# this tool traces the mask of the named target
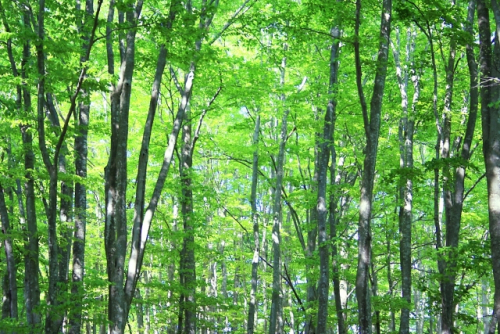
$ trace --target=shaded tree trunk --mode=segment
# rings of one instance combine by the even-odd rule
[[[12,231],[9,214],[5,200],[4,192],[7,185],[0,183],[0,216],[5,254],[7,265],[7,269],[3,276],[3,286],[2,319],[9,318],[14,319],[18,319],[18,298],[16,258],[14,252],[11,234]],[[14,58],[12,46],[12,39],[9,37],[6,44],[8,57],[13,75],[15,77],[19,77],[19,73]],[[16,87],[16,109],[20,115],[22,111],[22,98],[23,89],[19,83]],[[2,23],[6,32],[10,33],[11,31],[2,3],[0,3],[0,12]],[[10,139],[5,138],[8,142],[8,146],[7,150],[9,167],[11,167],[12,155]],[[20,216],[22,221],[25,212],[22,208],[22,201],[20,201]],[[16,178],[16,185],[19,185],[19,180]],[[12,187],[10,193],[12,197]]]
[[[334,139],[333,137],[335,126],[337,98],[335,95],[328,103],[325,114],[323,134],[319,148],[318,169],[317,217],[319,253],[320,261],[320,275],[318,285],[318,308],[317,325],[316,330],[318,334],[327,334],[329,289],[330,275],[329,271],[330,265],[330,246],[328,242],[327,217],[328,213],[327,202],[327,183],[328,165]],[[337,26],[331,29],[331,35],[334,42],[331,47],[330,62],[329,93],[331,95],[336,93],[336,88],[338,73],[338,63],[340,28]],[[334,215],[334,211],[329,214]]]
[[[9,318],[14,319],[18,319],[17,279],[16,274],[17,270],[16,266],[16,262],[11,235],[12,230],[11,229],[10,220],[5,200],[4,189],[0,183],[0,215],[3,238],[3,244],[5,251],[5,256],[7,265],[7,269],[2,279],[5,281],[3,289],[2,319]]]
[[[196,334],[197,321],[196,320],[196,273],[195,269],[196,265],[194,247],[195,249],[194,232],[195,219],[193,209],[192,176],[192,164],[193,144],[190,113],[187,113],[183,126],[182,135],[182,142],[180,161],[181,190],[182,192],[180,201],[183,223],[183,245],[180,258],[180,281],[183,288],[182,297],[180,305],[180,311],[182,314],[183,324],[178,327],[183,329],[177,333],[192,334]]]
[[[105,169],[105,197],[106,206],[105,229],[105,242],[107,269],[109,284],[108,314],[109,326],[109,334],[120,334],[124,332],[128,314],[128,309],[124,286],[125,260],[127,245],[127,233],[126,194],[128,181],[127,170],[127,156],[128,122],[133,73],[135,62],[135,42],[136,30],[131,28],[137,20],[142,10],[142,1],[138,0],[135,6],[131,4],[125,7],[126,12],[118,15],[126,15],[126,24],[130,28],[126,33],[125,44],[121,48],[121,64],[118,82],[112,86],[110,95],[111,103],[111,146],[108,163]],[[108,24],[112,24],[115,8],[113,2],[109,9]],[[110,62],[107,67],[110,74],[114,74],[114,63]],[[108,60],[114,58],[108,53]]]
[[[356,23],[355,30],[356,40],[354,44],[355,50],[356,78],[359,96],[362,108],[366,141],[365,155],[361,185],[361,193],[358,228],[358,262],[356,280],[356,295],[358,302],[359,334],[372,334],[371,303],[369,284],[369,274],[371,258],[371,223],[373,188],[381,118],[381,112],[387,66],[392,4],[392,0],[383,0],[380,29],[380,41],[376,66],[377,68],[369,113],[362,87],[362,78],[359,45],[359,30],[361,15],[361,0],[356,1]]]
[[[75,182],[74,201],[74,214],[75,218],[74,227],[74,239],[72,247],[73,254],[72,263],[71,292],[71,296],[74,306],[70,313],[69,320],[69,334],[80,334],[82,323],[82,308],[76,306],[81,299],[83,291],[83,281],[85,262],[85,241],[87,216],[86,213],[87,206],[86,187],[84,182]],[[82,90],[82,97],[83,101],[79,103],[79,107],[75,115],[75,126],[77,130],[77,134],[74,141],[75,159],[75,174],[84,181],[87,176],[87,164],[88,148],[87,141],[90,111],[90,98],[88,90]],[[84,32],[94,13],[94,0],[87,0],[84,13],[85,17],[77,23],[81,32]],[[84,35],[82,50],[85,51],[90,43],[90,31]],[[79,0],[77,1],[76,10],[81,11]],[[85,62],[85,57],[82,57],[80,61]]]
[[[500,318],[500,111],[495,102],[499,96],[499,87],[490,83],[500,78],[497,66],[500,60],[500,46],[496,42],[492,51],[489,10],[484,0],[477,0],[477,9],[480,41],[481,102],[482,135],[483,143],[483,153],[485,162],[488,196],[489,229],[491,241],[491,251],[494,283],[493,312],[488,333],[492,334],[496,331],[500,332],[499,322]],[[495,12],[495,19],[499,16],[497,0],[492,0],[492,7]],[[499,37],[498,31],[500,20],[496,20],[497,30],[495,37],[497,41]]]

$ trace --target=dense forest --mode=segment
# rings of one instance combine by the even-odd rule
[[[500,1],[494,0],[131,0],[0,0],[0,268],[2,299],[0,333],[164,333],[168,334],[259,333],[279,334],[414,333],[500,333]]]

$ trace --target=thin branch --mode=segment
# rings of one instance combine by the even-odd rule
[[[483,173],[475,182],[471,187],[464,195],[463,200],[465,200],[469,194],[477,185],[484,177],[485,179],[486,173]]]
[[[81,71],[79,79],[74,93],[70,100],[71,104],[66,118],[58,141],[55,149],[54,158],[54,164],[57,164],[60,152],[62,146],[69,126],[69,122],[73,113],[76,109],[76,101],[80,92],[83,82],[86,76],[87,69],[87,65],[84,65]],[[93,28],[92,28],[89,45],[86,51],[85,57],[82,63],[84,63],[89,60],[91,49],[93,44],[92,41],[95,35],[98,23],[98,19],[100,11],[102,6],[103,0],[99,0],[94,20]]]
[[[237,217],[235,217],[222,203],[221,205],[224,210],[234,221],[238,223],[238,224],[245,232],[248,237],[249,233],[248,230],[244,227]]]
[[[365,134],[366,138],[369,138],[369,129],[368,110],[365,97],[363,90],[362,77],[362,73],[360,55],[359,30],[360,26],[361,6],[361,0],[357,0],[356,5],[355,33],[354,49],[355,53],[356,82],[359,97],[362,110],[364,126]]]
[[[171,75],[175,85],[179,93],[179,94],[183,95],[183,90],[178,80],[174,70],[170,64],[170,73]]]
[[[304,313],[306,312],[302,302],[293,284],[292,283],[290,276],[288,272],[288,268],[287,268],[286,264],[283,264],[287,278],[288,285],[290,286],[301,308]]]
[[[245,0],[245,2],[235,11],[231,17],[223,27],[212,39],[208,44],[208,45],[212,45],[217,39],[221,37],[224,32],[233,24],[237,17],[240,13],[241,12],[240,16],[246,13],[257,1],[258,0],[253,0],[253,2],[249,6],[245,8],[245,6],[251,1],[249,0]]]
[[[198,139],[200,134],[200,130],[203,122],[203,120],[207,112],[211,106],[218,96],[222,89],[222,85],[221,85],[216,92],[209,102],[206,108],[203,110],[198,123],[193,140],[193,142],[191,148],[191,156],[192,156],[195,145]]]

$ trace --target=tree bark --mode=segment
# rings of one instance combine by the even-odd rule
[[[338,334],[347,334],[345,309],[347,292],[346,281],[341,280],[339,266],[339,240],[337,231],[337,227],[341,217],[346,213],[350,202],[349,194],[338,194],[333,190],[330,195],[329,209],[330,213],[329,217],[330,233],[330,237],[332,241],[332,277],[334,293],[335,304],[337,319]],[[345,171],[344,167],[345,157],[341,156],[337,163],[337,155],[334,144],[331,149],[331,157],[332,161],[330,167],[330,174],[331,184],[340,185]],[[346,180],[351,187],[355,184],[356,174],[353,178]]]
[[[281,267],[282,263],[281,254],[281,238],[282,210],[281,199],[284,169],[285,148],[287,137],[287,122],[289,111],[287,107],[283,105],[283,113],[281,125],[280,139],[276,170],[276,184],[274,192],[273,207],[273,226],[272,230],[273,250],[273,276],[272,291],[271,308],[269,320],[269,334],[283,334],[282,306],[283,300],[283,294],[281,280]],[[281,84],[284,85],[284,73],[286,66],[286,58],[282,58],[281,76]],[[284,95],[281,98],[284,105]]]
[[[411,248],[412,220],[413,192],[413,178],[412,173],[413,167],[413,141],[416,106],[419,99],[420,90],[419,81],[412,58],[414,52],[416,35],[411,33],[411,28],[407,29],[406,55],[405,62],[411,65],[411,74],[414,90],[411,112],[408,111],[408,88],[409,74],[407,70],[403,70],[400,59],[400,40],[399,29],[396,30],[396,37],[397,43],[393,50],[394,59],[396,64],[396,73],[402,101],[402,115],[400,119],[399,129],[400,163],[401,175],[398,186],[399,190],[399,198],[401,202],[399,209],[400,256],[400,263],[402,280],[401,287],[401,295],[406,303],[401,310],[399,334],[410,334],[411,277],[411,267],[412,263]]]
[[[331,152],[334,142],[333,136],[335,127],[337,99],[336,101],[338,69],[339,64],[338,60],[339,48],[340,28],[338,26],[331,28],[331,34],[333,41],[331,48],[330,61],[329,94],[333,95],[330,99],[327,106],[325,116],[323,134],[319,147],[318,170],[317,216],[318,237],[320,264],[320,275],[318,285],[318,310],[316,332],[319,334],[327,334],[328,312],[329,288],[330,275],[329,271],[330,263],[330,247],[328,243],[327,218],[328,214],[327,201],[327,183],[328,165]],[[334,211],[329,214],[334,215]],[[332,160],[332,164],[336,163]]]
[[[355,29],[356,39],[354,44],[355,48],[356,77],[359,95],[362,108],[366,141],[365,155],[361,185],[361,193],[358,228],[358,262],[356,280],[356,295],[358,302],[359,334],[372,334],[371,303],[369,284],[369,274],[371,258],[371,216],[374,178],[381,118],[381,111],[387,68],[392,2],[391,0],[383,0],[380,29],[380,41],[376,66],[377,70],[374,84],[373,93],[370,105],[370,114],[368,110],[363,93],[361,78],[362,78],[359,45],[359,29],[361,14],[361,0],[356,1],[356,25]]]
[[[7,268],[3,278],[4,282],[3,291],[2,319],[7,318],[18,319],[18,297],[16,260],[11,235],[12,231],[9,214],[5,201],[4,191],[5,185],[0,184],[0,215],[2,231],[4,238],[3,242],[6,256]],[[12,39],[9,38],[6,44],[8,57],[11,67],[12,73],[14,77],[19,77],[19,73],[14,58],[12,46]],[[16,108],[18,113],[22,113],[22,87],[19,83],[16,87]],[[6,32],[10,33],[11,31],[3,5],[0,3],[0,12],[2,23]],[[9,140],[7,152],[9,165],[12,169],[12,148]],[[22,221],[25,212],[20,208],[20,216]],[[19,185],[19,181],[17,178],[16,185]],[[22,200],[19,205],[22,206]],[[12,195],[12,187],[10,192]]]
[[[493,80],[499,80],[500,74],[496,67],[500,59],[500,48],[498,43],[494,43],[494,51],[492,49],[489,14],[488,8],[483,0],[477,0],[477,9],[479,29],[481,87],[480,85],[483,152],[485,162],[488,196],[489,229],[491,241],[491,251],[494,286],[495,290],[493,300],[494,301],[492,318],[489,327],[489,333],[494,334],[496,330],[500,333],[499,321],[500,317],[500,110],[494,103],[499,95],[499,87],[492,84]],[[493,9],[498,11],[498,4],[493,0],[492,5]],[[497,31],[495,35],[495,40],[499,38],[498,30],[500,26],[497,20]]]
[[[126,25],[130,26],[126,34],[126,44],[122,53],[119,80],[111,89],[111,148],[108,163],[105,169],[106,216],[105,221],[105,244],[108,279],[110,283],[109,288],[108,310],[109,330],[110,334],[120,334],[124,332],[128,313],[127,303],[124,286],[124,269],[127,244],[127,232],[126,193],[128,180],[127,173],[127,155],[128,121],[132,83],[135,60],[135,41],[136,31],[133,27],[137,21],[142,9],[142,1],[140,0],[134,5],[126,5]],[[113,13],[115,9],[112,5],[109,10]],[[114,18],[111,13],[108,17]]]
[[[20,128],[23,144],[24,158],[25,178],[24,189],[26,201],[26,218],[27,230],[25,236],[25,253],[24,260],[25,266],[24,293],[27,321],[31,334],[40,331],[41,315],[39,312],[40,298],[39,275],[39,250],[37,222],[33,172],[35,168],[35,158],[33,148],[33,138],[28,124],[21,124]],[[26,67],[31,56],[29,39],[23,46],[23,54],[21,64],[21,77],[25,83],[22,86],[22,112],[27,115],[32,110],[31,94],[26,83],[27,79]],[[27,30],[30,25],[30,16],[26,9],[22,14],[23,16],[23,25]]]
[[[4,298],[2,308],[2,319],[6,318],[17,319],[18,317],[18,313],[17,282],[16,271],[17,273],[16,262],[11,235],[12,229],[11,231],[10,219],[5,201],[4,188],[0,183],[0,215],[3,238],[3,243],[5,251],[5,255],[7,264],[7,270],[5,273],[5,278],[7,283],[3,292]]]
[[[85,243],[87,215],[86,212],[87,206],[86,187],[84,182],[80,182],[79,179],[85,180],[87,176],[87,167],[88,147],[87,142],[90,111],[90,99],[88,90],[82,89],[82,100],[75,115],[75,126],[77,134],[74,140],[75,160],[75,174],[80,178],[75,182],[74,199],[74,239],[72,247],[73,254],[72,263],[71,292],[71,298],[75,306],[78,302],[82,297],[83,282],[85,262]],[[82,51],[86,51],[90,43],[90,31],[86,31],[86,27],[91,21],[94,11],[94,0],[86,0],[84,15],[84,19],[76,23],[83,34],[83,40]],[[71,334],[80,334],[82,325],[82,308],[74,306],[70,313],[69,320],[69,328],[68,332]],[[76,11],[81,11],[79,0],[77,1]],[[85,56],[81,56],[81,63],[86,61]]]
[[[251,194],[250,198],[251,206],[253,227],[254,251],[252,262],[251,287],[247,324],[247,334],[253,334],[255,329],[256,321],[257,293],[258,272],[258,268],[260,252],[259,231],[259,214],[257,210],[257,192],[258,174],[259,170],[258,163],[259,156],[258,149],[260,126],[260,115],[257,115],[255,123],[255,128],[253,136],[253,144],[255,148],[253,155],[252,173]]]
[[[463,162],[459,166],[447,168],[443,171],[444,183],[445,224],[446,228],[445,244],[448,250],[444,257],[438,259],[440,273],[442,277],[440,284],[442,301],[441,334],[450,334],[456,332],[454,328],[454,316],[456,304],[455,291],[457,268],[457,255],[464,196],[464,186],[466,170],[465,163],[469,161],[471,153],[471,148],[477,115],[478,99],[477,72],[472,45],[468,44],[466,48],[467,59],[470,79],[469,98],[470,103],[466,129],[462,145],[462,137],[458,136],[455,142],[456,152],[460,151],[460,157]],[[451,128],[451,106],[453,89],[455,58],[455,51],[454,46],[456,42],[452,39],[447,69],[447,89],[445,99],[445,109],[443,113],[442,136],[442,148],[441,155],[444,159],[448,158],[453,154],[450,140]],[[474,1],[469,1],[466,30],[472,37],[472,24],[474,16],[475,6]]]
[[[183,312],[183,334],[196,334],[197,321],[196,320],[196,273],[194,230],[193,194],[192,189],[192,156],[193,150],[192,131],[190,113],[186,113],[186,118],[183,125],[181,145],[182,143],[180,163],[181,188],[182,192],[180,200],[184,232],[183,241],[183,245],[180,258],[181,264],[181,284],[183,288],[183,300],[180,306],[180,312]]]

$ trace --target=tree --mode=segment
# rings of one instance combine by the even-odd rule
[[[498,206],[500,202],[499,193],[500,177],[498,164],[500,153],[498,149],[499,134],[498,129],[498,109],[494,103],[498,95],[498,86],[491,85],[491,81],[499,77],[499,74],[493,65],[499,58],[500,49],[496,43],[492,49],[490,38],[491,34],[490,31],[489,10],[484,1],[480,0],[477,3],[477,7],[480,41],[481,105],[483,152],[485,162],[488,196],[489,227],[491,242],[491,251],[493,271],[495,287],[493,313],[488,332],[493,334],[498,327],[498,323],[500,316],[500,256],[499,252],[500,246],[500,216]],[[492,7],[494,14],[496,25],[498,26],[500,22],[497,18],[500,18],[498,5],[496,1],[492,1]],[[500,36],[495,33],[496,39]]]
[[[372,333],[371,309],[368,276],[372,254],[371,253],[371,228],[370,224],[372,213],[373,188],[381,118],[382,101],[384,90],[387,67],[392,2],[388,0],[383,0],[380,30],[380,42],[377,58],[375,82],[369,112],[365,100],[362,84],[362,77],[360,55],[359,29],[361,18],[361,1],[357,0],[356,5],[356,17],[355,34],[357,39],[354,44],[356,61],[356,79],[363,116],[363,120],[366,140],[365,156],[361,186],[361,193],[358,230],[358,266],[356,280],[356,296],[358,301],[359,319],[359,333]]]

